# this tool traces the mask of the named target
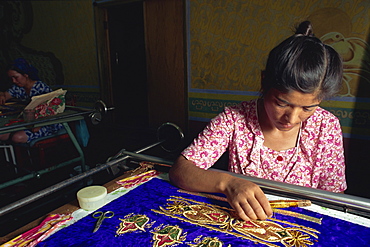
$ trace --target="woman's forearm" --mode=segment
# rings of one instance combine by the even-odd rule
[[[205,170],[198,167],[190,161],[181,156],[180,156],[171,168],[169,173],[170,179],[175,185],[183,189],[190,191],[214,193],[221,193],[225,194],[230,205],[243,220],[258,219],[266,219],[266,217],[272,215],[272,210],[266,197],[259,186],[245,179],[235,177],[229,174],[212,170]]]
[[[172,183],[181,188],[191,191],[198,191],[216,193],[224,193],[226,184],[232,177],[231,175],[224,173],[215,171],[207,170],[202,169],[194,165],[193,163],[182,156],[180,156],[175,162],[169,173],[170,179]]]

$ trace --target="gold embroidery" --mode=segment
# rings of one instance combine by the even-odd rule
[[[305,247],[308,245],[313,245],[313,242],[307,239],[311,238],[309,236],[309,235],[302,234],[302,232],[296,231],[287,231],[290,233],[290,237],[283,238],[282,243],[283,243],[287,246],[301,247]]]
[[[302,214],[295,212],[279,209],[273,209],[273,212],[284,215],[290,216],[301,219],[313,222],[319,224],[323,223],[321,218],[317,218],[310,216]]]
[[[115,232],[119,235],[121,235],[125,233],[132,232],[139,230],[145,231],[144,227],[145,228],[149,228],[156,222],[153,222],[149,224],[149,218],[145,215],[133,215],[132,213],[128,215],[123,219],[120,219],[121,223],[119,229]]]
[[[168,225],[163,227],[163,225],[160,225],[153,230],[155,231],[152,231],[153,235],[154,244],[153,245],[154,247],[165,246],[170,246],[176,243],[180,243],[186,240],[186,233],[183,234],[182,230],[178,225],[174,226]]]
[[[274,208],[273,211],[280,214],[289,216],[305,220],[320,224],[321,224],[322,219],[321,218],[317,218],[294,212]],[[221,201],[227,202],[227,199],[223,197],[210,194],[196,192],[192,192],[180,189],[179,188],[178,192],[204,197]],[[231,211],[231,214],[236,215],[236,213],[232,213]],[[228,209],[231,210],[233,209]]]
[[[223,229],[218,228],[211,225],[207,225],[197,224],[198,225],[215,231],[224,233],[228,234],[232,234],[233,236],[238,237],[249,240],[259,243],[265,244],[265,245],[273,247],[278,247],[278,246],[273,244],[264,242],[257,239],[240,234],[236,232],[230,232]],[[178,219],[178,220],[194,224],[194,222],[181,217],[176,215],[168,215],[165,213],[161,211],[152,209],[152,211],[157,213],[166,215],[172,218]]]
[[[212,238],[213,237],[205,237],[201,239],[202,236],[198,237],[199,238],[194,239],[195,244],[189,244],[189,246],[194,247],[223,247],[223,242],[216,237]]]
[[[170,196],[171,198],[167,200],[171,201],[175,201],[177,200],[181,201],[185,200],[189,202],[198,203],[199,203],[198,201],[187,198],[180,197],[176,196]],[[215,207],[229,211],[235,211],[232,208],[224,207],[218,205],[206,203],[203,202],[202,204],[212,206],[210,207]]]
[[[306,232],[307,231],[311,232],[310,234],[316,237],[317,238],[319,237],[314,233],[320,233],[320,231],[318,231],[315,229],[309,227],[303,226],[297,224],[282,220],[275,219],[271,219],[274,221],[289,225],[294,226],[302,229],[299,230]],[[303,227],[305,228],[300,228]]]
[[[185,198],[172,196],[167,201],[169,202],[163,207],[159,207],[160,210],[151,210],[157,213],[163,214],[167,216],[214,230],[232,235],[270,246],[277,246],[272,243],[282,243],[287,246],[291,246],[290,243],[302,243],[295,246],[305,246],[308,244],[312,243],[309,239],[310,237],[317,238],[317,230],[305,226],[282,221],[280,222],[291,226],[287,227],[276,223],[280,221],[272,218],[265,221],[243,221],[232,216],[231,212],[234,210],[228,208],[201,202]]]

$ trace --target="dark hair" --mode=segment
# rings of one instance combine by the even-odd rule
[[[17,58],[19,59],[15,59],[7,68],[7,71],[12,70],[16,71],[22,75],[27,74],[30,79],[33,80],[40,80],[38,74],[38,70],[24,59],[22,58]]]
[[[314,37],[311,23],[308,20],[300,24],[296,29],[295,35],[288,38],[278,45],[270,53],[267,62],[265,71],[263,71],[262,84],[261,92],[264,96],[270,89],[274,88],[284,93],[294,90],[304,93],[318,93],[318,99],[320,100],[329,98],[335,95],[340,89],[342,85],[342,76],[343,70],[341,56],[331,47],[322,43],[318,38]]]

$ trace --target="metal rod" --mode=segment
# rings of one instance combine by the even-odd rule
[[[110,167],[131,157],[133,155],[126,155],[113,160],[94,168],[77,175],[45,189],[35,193],[22,199],[8,205],[4,207],[0,208],[0,216],[15,210],[21,207],[46,196],[65,187],[83,179],[89,176],[101,171]],[[154,162],[163,161],[165,160],[159,158],[147,155],[140,155],[142,159]],[[154,146],[150,144],[147,148],[143,148],[138,151],[146,150]],[[126,153],[133,154],[137,154],[130,152]]]
[[[18,183],[20,182],[34,178],[40,178],[40,175],[42,175],[50,172],[76,162],[81,161],[81,157],[78,157],[74,158],[65,162],[58,164],[48,168],[34,172],[30,172],[30,174],[28,174],[0,184],[0,189],[2,189]]]
[[[164,140],[160,140],[162,141],[159,141],[155,143],[153,143],[153,144],[138,150],[133,153],[140,153],[147,150],[151,148],[159,145],[163,143],[164,142],[166,141]]]
[[[77,116],[82,117],[82,116],[91,114],[91,113],[95,111],[90,111],[86,112],[76,112],[72,113],[68,112],[61,113],[53,116],[41,118],[38,119],[27,123],[17,123],[16,125],[2,126],[1,129],[2,132],[12,130],[16,128],[27,128],[30,126],[32,126],[40,124],[47,123],[51,121],[55,121],[63,119],[77,117]]]
[[[279,195],[286,194],[292,196],[311,200],[317,204],[325,203],[325,207],[331,207],[336,206],[344,211],[362,215],[362,216],[369,217],[370,215],[370,199],[355,196],[346,194],[337,193],[306,187],[280,182],[242,175],[226,171],[222,171],[231,174],[231,175],[251,181],[257,184],[263,189],[274,192]],[[211,169],[214,170],[220,171],[216,169]]]
[[[82,171],[86,171],[86,168],[84,154],[76,138],[67,123],[62,123],[71,140],[79,155],[78,157],[69,160],[47,168],[33,172],[31,172],[28,174],[0,184],[0,189],[2,189],[17,183],[34,178],[39,178],[41,174],[42,175],[63,167],[70,164],[77,162],[81,162]]]
[[[133,152],[136,153],[140,153],[145,151],[149,149],[159,145],[163,143],[165,141],[161,141],[157,142],[142,148],[135,151]],[[115,156],[110,157],[107,161],[109,161],[113,159],[115,159],[123,155],[124,155],[125,149],[121,149]]]
[[[68,124],[69,123],[62,123],[68,134],[79,155],[79,159],[81,160],[81,167],[83,172],[86,171],[86,167],[85,158],[83,151],[77,139],[70,128]]]
[[[99,166],[82,173],[56,184],[38,192],[24,198],[20,200],[10,204],[2,208],[0,208],[0,216],[1,216],[9,212],[19,208],[32,202],[42,198],[69,185],[70,185],[87,177],[105,169],[106,169],[111,166],[128,158],[130,157],[126,156]]]
[[[122,153],[130,156],[136,158],[144,160],[149,159],[153,162],[163,163],[164,164],[168,164],[172,165],[173,163],[173,161],[171,161],[157,157],[148,155],[140,154],[123,150]]]

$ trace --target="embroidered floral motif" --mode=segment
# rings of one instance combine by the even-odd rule
[[[287,231],[290,233],[290,237],[285,238],[281,241],[287,246],[302,247],[307,247],[307,245],[313,245],[313,242],[309,240],[310,236],[298,231]]]
[[[177,201],[173,202],[173,204],[167,206],[169,207],[165,208],[170,212],[176,214],[182,214],[187,207],[187,206],[191,205],[187,202],[181,201]]]
[[[156,227],[152,233],[153,233],[153,238],[154,242],[153,246],[155,247],[164,246],[170,246],[176,243],[184,242],[186,238],[186,234],[187,233],[183,234],[183,230],[178,226],[170,226],[172,225],[165,226],[159,225],[161,226]]]
[[[194,247],[223,247],[223,242],[216,237],[212,238],[213,237],[204,237],[202,240],[201,237],[198,238],[194,240],[195,244],[189,244],[189,246]]]
[[[312,241],[310,239],[319,237],[314,233],[319,233],[314,229],[296,224],[292,224],[286,221],[279,221],[272,218],[264,221],[257,220],[255,221],[244,221],[233,217],[230,213],[231,209],[218,206],[180,197],[172,197],[168,199],[169,202],[163,207],[159,206],[160,210],[152,210],[152,211],[187,222],[214,230],[232,235],[270,246],[277,246],[271,243],[280,243],[286,246],[302,246],[311,245]]]
[[[278,242],[281,240],[282,236],[284,236],[288,235],[285,230],[282,226],[273,222],[267,221],[247,221],[235,220],[237,221],[233,224],[233,228],[237,231],[245,235],[251,235],[257,238],[268,241],[269,242]]]
[[[149,218],[145,215],[138,215],[128,214],[124,219],[120,219],[121,221],[119,229],[115,232],[119,235],[130,232],[133,232],[139,230],[145,231],[145,229],[143,228],[147,227],[147,228],[152,226],[154,222],[149,225],[147,225],[149,222]]]

